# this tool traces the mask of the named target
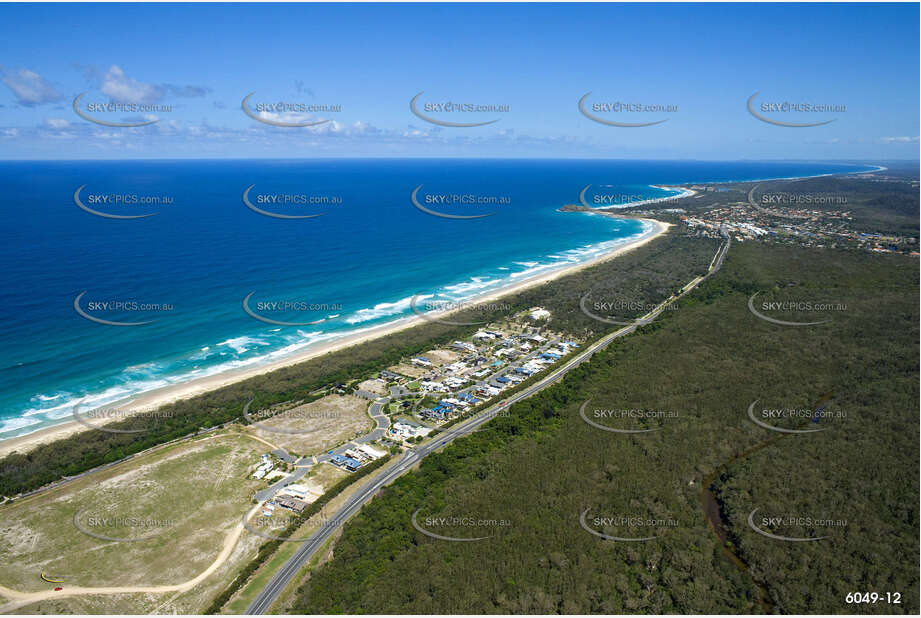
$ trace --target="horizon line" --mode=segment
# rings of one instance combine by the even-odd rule
[[[541,156],[421,156],[336,156],[314,157],[170,157],[94,158],[0,158],[0,163],[35,162],[119,162],[221,161],[322,161],[345,160],[388,160],[392,161],[425,159],[430,160],[508,160],[597,161],[687,161],[712,162],[791,162],[862,163],[867,161],[921,163],[921,159],[897,158],[754,158],[747,157],[737,158],[696,158],[688,157],[666,158],[622,157],[563,157]]]

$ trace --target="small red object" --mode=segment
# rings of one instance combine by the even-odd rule
[[[56,587],[55,586],[54,591],[60,591],[64,589],[61,587]]]

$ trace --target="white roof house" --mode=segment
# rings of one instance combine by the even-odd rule
[[[285,487],[281,493],[293,496],[300,499],[305,499],[311,497],[311,493],[309,489],[302,485],[296,484],[292,484]]]

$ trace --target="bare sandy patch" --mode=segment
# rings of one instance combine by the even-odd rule
[[[245,429],[251,434],[286,450],[290,453],[303,456],[320,454],[346,441],[368,432],[374,424],[368,415],[369,401],[353,395],[329,395],[309,403],[300,405],[269,418],[261,419],[257,411],[250,416],[258,421]]]
[[[388,395],[388,389],[385,382],[378,379],[371,379],[360,382],[357,389],[363,390],[377,394],[384,395]]]

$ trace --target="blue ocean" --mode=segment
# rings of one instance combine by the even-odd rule
[[[551,270],[587,260],[645,232],[642,222],[558,211],[562,205],[578,203],[582,188],[619,197],[619,204],[672,195],[651,185],[794,177],[864,170],[867,166],[824,163],[552,160],[346,160],[120,161],[2,162],[0,172],[4,192],[0,255],[0,439],[68,420],[77,401],[96,407],[171,384],[280,359],[322,342],[411,316],[412,297],[460,301]],[[275,322],[256,320],[242,306],[247,297],[250,310]]]

